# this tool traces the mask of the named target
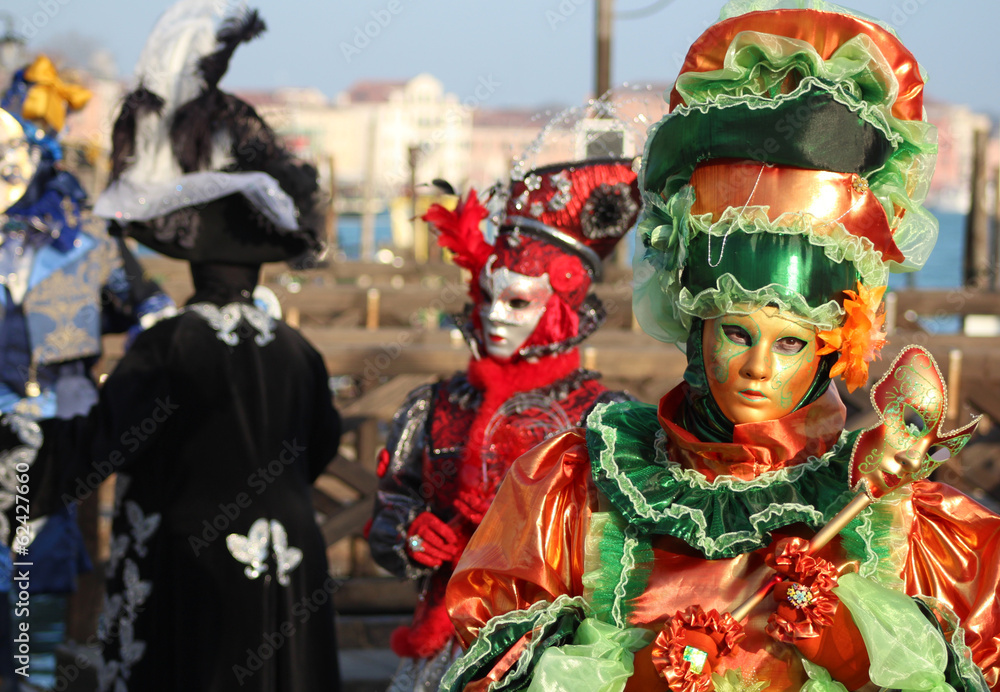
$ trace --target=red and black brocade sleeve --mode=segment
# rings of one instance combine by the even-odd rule
[[[380,477],[375,501],[374,512],[368,538],[372,556],[379,565],[398,576],[415,579],[434,571],[413,561],[406,552],[407,531],[414,518],[429,507],[429,499],[421,494],[423,481],[423,459],[428,440],[428,422],[437,385],[424,385],[412,391],[395,415],[386,442],[386,448],[381,454],[386,457],[379,465]]]
[[[919,480],[913,486],[912,502],[913,518],[909,533],[909,552],[903,571],[907,592],[914,596],[930,596],[946,604],[953,610],[965,632],[965,640],[972,652],[973,661],[981,668],[992,691],[1000,690],[1000,600],[997,595],[1000,584],[1000,518],[950,486]]]

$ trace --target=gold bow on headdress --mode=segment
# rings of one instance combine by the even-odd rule
[[[61,80],[52,61],[46,55],[39,55],[31,66],[24,71],[25,80],[32,84],[27,93],[22,108],[22,116],[29,120],[41,120],[50,128],[57,132],[61,130],[64,124],[67,108],[76,111],[83,107],[90,99],[92,95],[88,89],[80,86],[66,83]]]

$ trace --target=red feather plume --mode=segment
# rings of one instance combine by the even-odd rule
[[[470,189],[466,200],[460,203],[453,212],[438,204],[433,204],[421,218],[436,228],[438,244],[454,253],[454,261],[458,266],[471,270],[475,276],[483,266],[495,248],[487,243],[480,229],[480,223],[488,214],[488,210],[480,203],[475,189]]]

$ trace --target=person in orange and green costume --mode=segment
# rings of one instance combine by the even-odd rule
[[[941,374],[926,350],[907,347],[872,392],[881,423],[865,431],[844,431],[845,409],[830,378],[841,376],[852,391],[868,382],[868,365],[884,344],[880,304],[890,271],[914,271],[924,264],[936,240],[937,223],[922,205],[936,156],[935,131],[923,118],[921,69],[888,27],[824,2],[732,2],[690,50],[671,95],[672,111],[651,130],[640,175],[644,206],[635,265],[634,311],[645,331],[663,342],[683,344],[689,359],[684,381],[655,406],[629,402],[597,407],[582,428],[549,440],[517,460],[459,562],[445,597],[452,620],[468,649],[444,678],[442,690],[672,690],[676,692],[873,689],[996,690],[1000,684],[1000,518],[948,486],[926,480],[930,472],[968,442],[976,423],[946,434],[942,429],[946,401]]]

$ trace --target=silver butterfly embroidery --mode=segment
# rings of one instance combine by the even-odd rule
[[[155,532],[159,526],[161,518],[160,513],[155,513],[145,516],[140,506],[135,501],[127,500],[125,504],[126,515],[131,526],[131,533],[135,540],[134,549],[137,555],[144,558],[148,552],[145,543]]]
[[[124,563],[123,576],[125,591],[125,606],[129,613],[134,615],[139,606],[143,604],[150,594],[152,590],[152,583],[149,581],[144,581],[140,579],[138,567],[131,559],[126,558]]]
[[[220,308],[210,303],[197,303],[187,307],[182,311],[193,311],[200,315],[216,333],[217,338],[230,346],[237,346],[240,342],[240,335],[237,330],[242,319],[246,320],[258,333],[253,339],[258,346],[264,346],[273,341],[275,337],[273,332],[275,324],[274,319],[254,306],[238,303],[230,303]]]
[[[112,596],[105,595],[103,610],[98,620],[96,636],[102,641],[106,641],[112,628],[112,623],[116,622],[122,609],[123,603],[123,598],[121,594],[115,594]]]
[[[121,666],[120,662],[116,660],[108,661],[103,661],[103,654],[99,654],[101,657],[97,669],[98,689],[102,692],[104,692],[110,688],[112,683],[116,681]]]
[[[286,529],[279,521],[260,518],[253,523],[247,536],[235,533],[226,537],[227,549],[237,560],[246,565],[244,572],[248,578],[255,579],[268,570],[267,559],[271,548],[275,556],[277,567],[277,578],[280,585],[287,586],[290,582],[288,575],[301,563],[303,555],[301,549],[288,545],[288,538]]]
[[[144,654],[146,647],[146,643],[140,640],[135,640],[134,626],[130,620],[123,620],[120,624],[119,651],[123,664],[123,668],[129,668],[140,660]],[[123,670],[123,676],[127,677],[127,671]]]
[[[113,535],[110,546],[110,553],[106,573],[109,578],[113,576],[117,571],[119,562],[123,559],[127,552],[131,539],[127,534]]]
[[[226,546],[232,556],[240,562],[246,565],[244,572],[249,579],[255,579],[262,575],[268,568],[266,562],[268,554],[268,521],[262,518],[255,521],[251,526],[247,536],[236,533],[231,534],[226,537]]]
[[[270,316],[253,306],[249,306],[240,304],[243,317],[259,332],[254,338],[256,345],[262,347],[273,341],[275,337],[273,332],[275,324],[275,320]]]
[[[273,550],[276,558],[279,584],[286,586],[291,582],[287,575],[298,566],[303,556],[301,549],[288,546],[287,533],[281,523],[276,520],[270,520]]]
[[[40,427],[38,423],[28,418],[14,414],[9,414],[4,417],[5,423],[17,434],[23,444],[37,451],[41,447],[43,440],[43,435]]]

